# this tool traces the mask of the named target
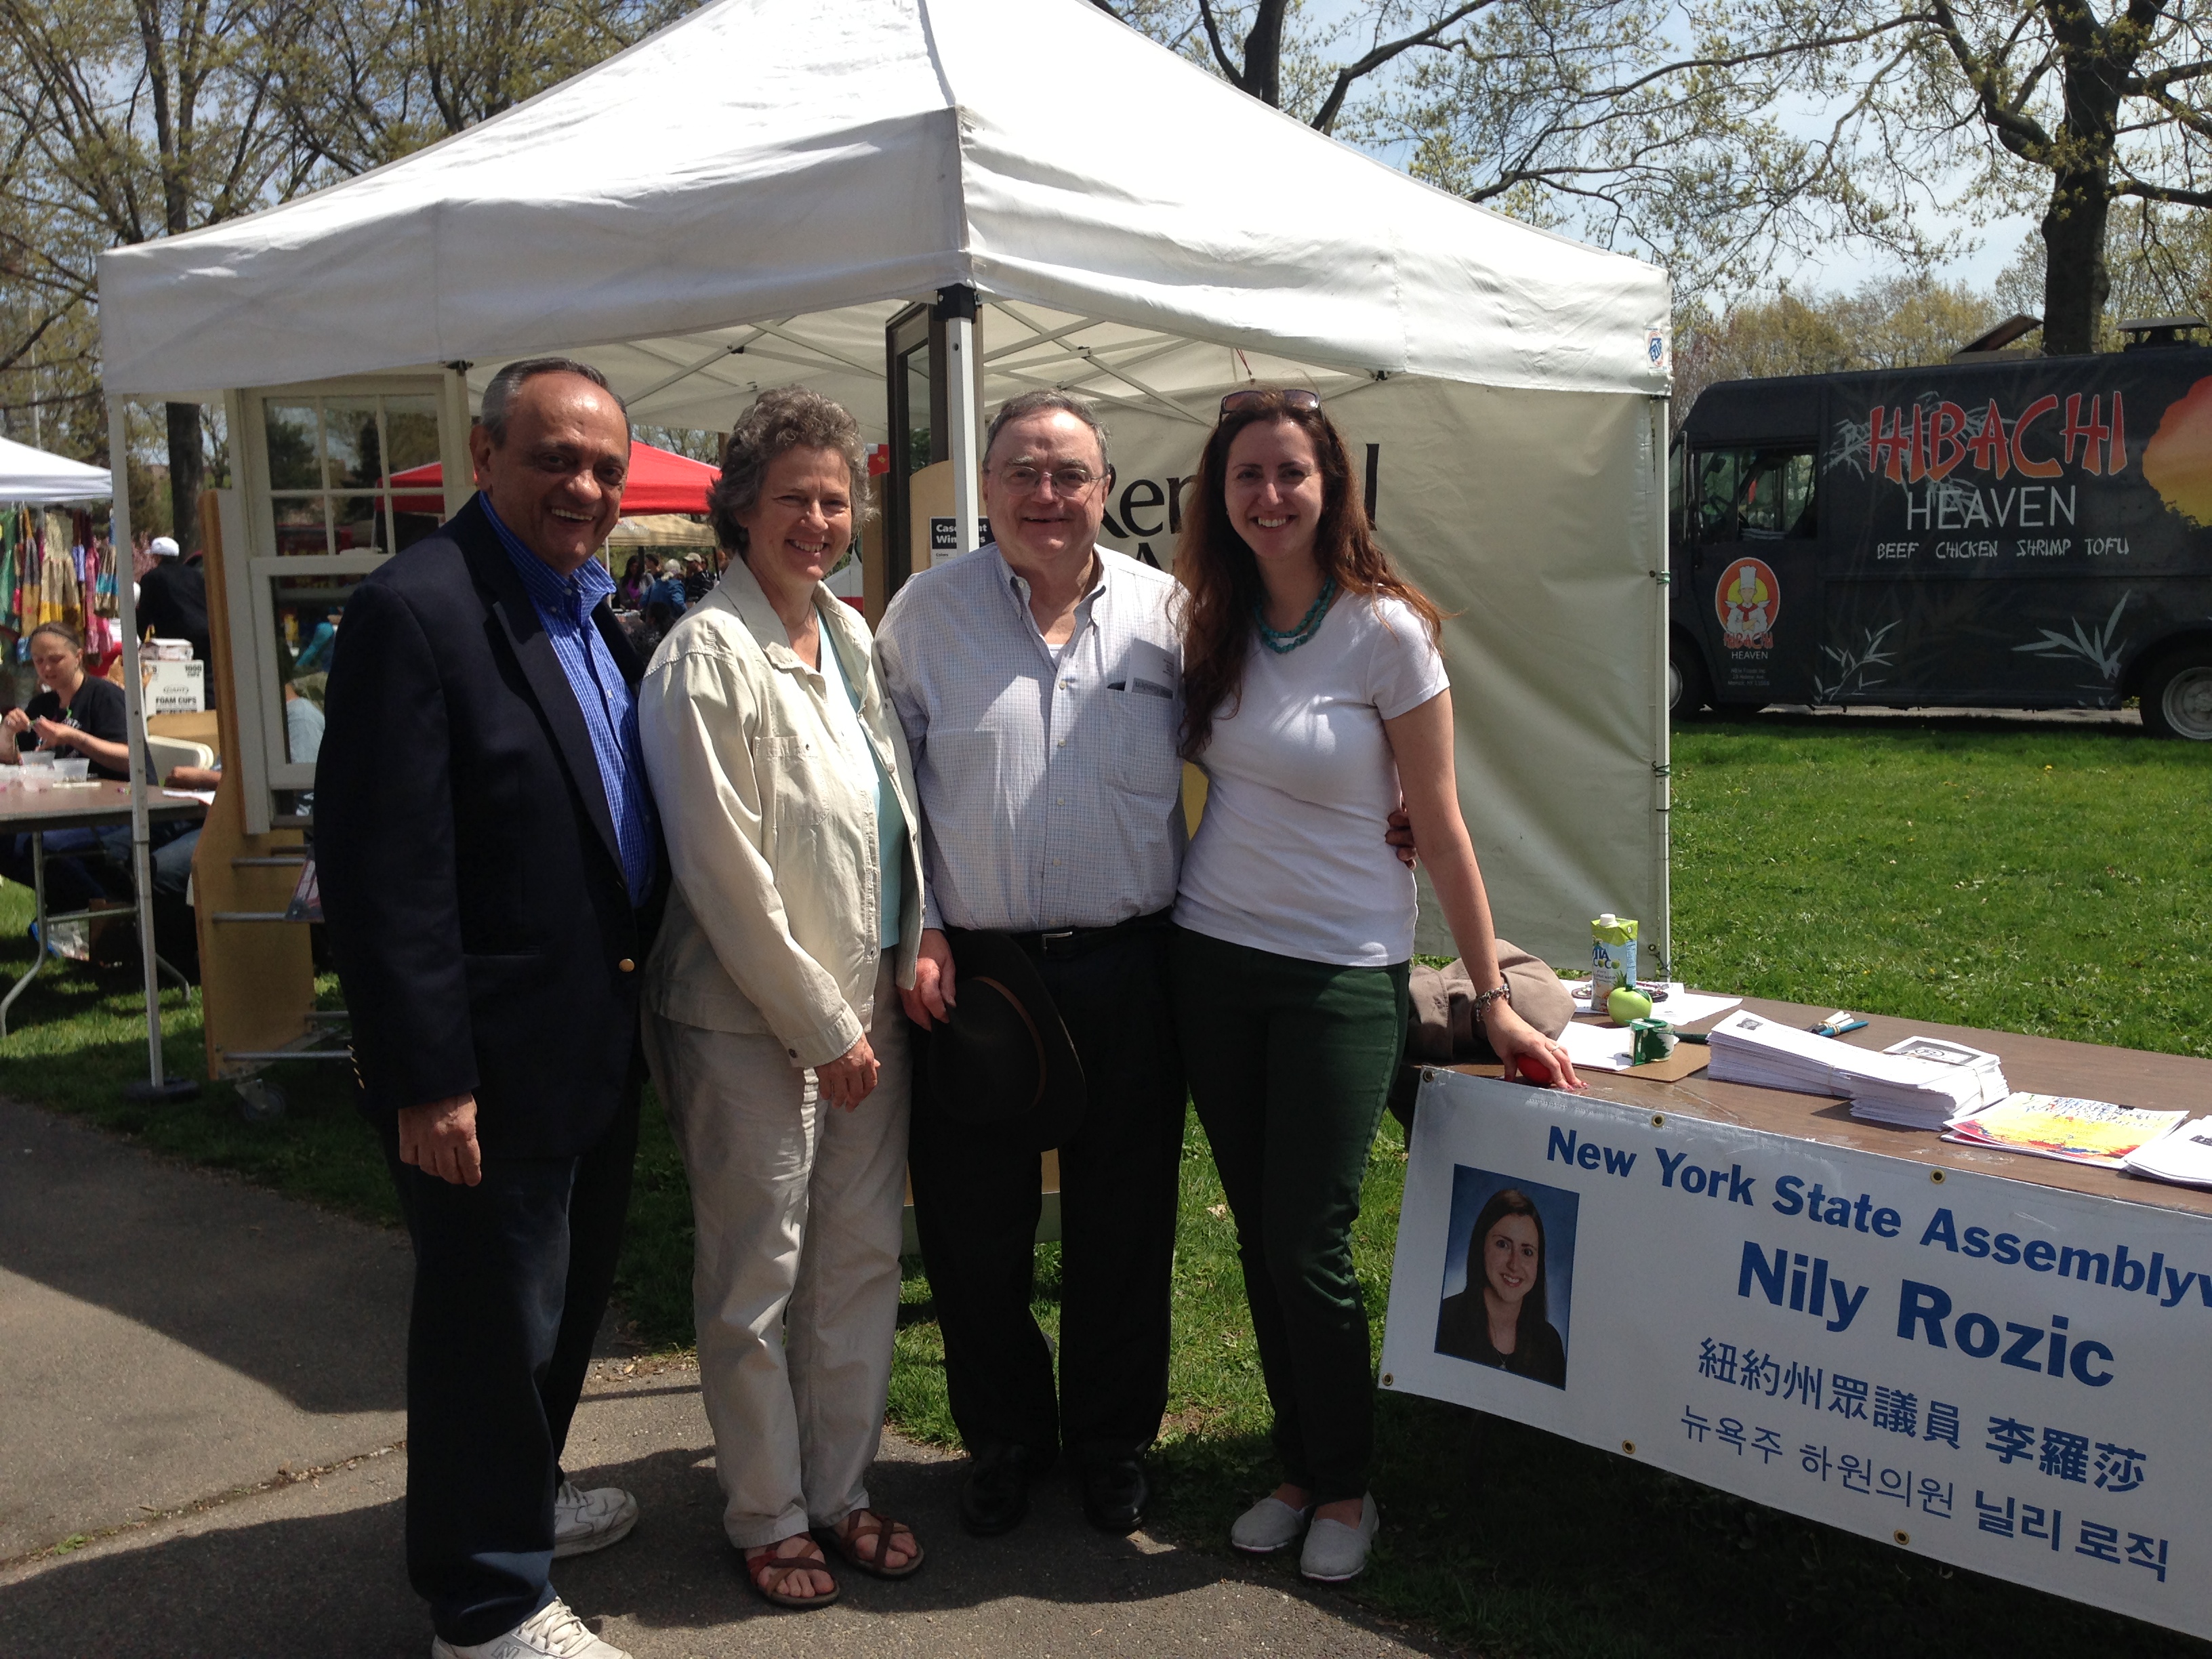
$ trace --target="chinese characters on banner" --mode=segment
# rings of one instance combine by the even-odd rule
[[[1407,1176],[1382,1361],[1385,1385],[1505,1415],[1913,1552],[2203,1636],[2212,1635],[2212,1576],[2191,1563],[2212,1524],[2212,1450],[2186,1408],[2212,1325],[2212,1218],[1566,1096],[1455,1073],[1432,1073],[1424,1085]]]

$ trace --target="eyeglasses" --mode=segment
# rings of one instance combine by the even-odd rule
[[[1015,464],[998,469],[1001,478],[1012,489],[1024,495],[1033,492],[1048,477],[1059,495],[1074,496],[1084,495],[1097,481],[1097,477],[1084,466],[1073,465],[1048,470],[1027,464]]]
[[[1247,388],[1231,392],[1222,398],[1218,411],[1224,415],[1272,399],[1277,401],[1286,409],[1311,412],[1320,410],[1322,403],[1318,393],[1305,388]]]

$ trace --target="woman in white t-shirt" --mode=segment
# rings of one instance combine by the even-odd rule
[[[1476,1014],[1511,1075],[1580,1088],[1563,1049],[1516,1014],[1498,965],[1488,902],[1456,799],[1448,681],[1437,648],[1438,610],[1395,572],[1371,535],[1343,441],[1311,392],[1252,389],[1231,394],[1202,455],[1176,553],[1183,599],[1184,755],[1205,770],[1211,787],[1180,884],[1170,960],[1179,1032],[1191,1087],[1233,1214],[1285,1481],[1235,1523],[1231,1542],[1249,1553],[1272,1553],[1305,1535],[1301,1572],[1333,1583],[1361,1572],[1378,1522],[1367,1483],[1374,1436],[1369,1330],[1350,1245],[1366,1160],[1404,1039],[1416,902],[1413,876],[1382,843],[1383,823],[1402,799],[1461,954],[1480,988]]]

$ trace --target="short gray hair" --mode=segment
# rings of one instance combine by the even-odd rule
[[[589,364],[560,356],[519,360],[505,366],[495,374],[483,392],[479,422],[489,434],[495,445],[504,445],[515,394],[525,382],[539,375],[559,373],[579,375],[608,393],[627,418],[627,409],[622,399],[613,392],[605,374]]]
[[[1103,467],[1109,475],[1112,470],[1108,431],[1098,418],[1092,404],[1080,396],[1058,388],[1046,387],[1023,392],[1002,404],[987,428],[983,457],[987,466],[996,441],[1003,428],[1012,422],[1039,413],[1064,412],[1075,417],[1091,429],[1098,443]]]
[[[836,451],[844,460],[849,473],[855,527],[867,514],[866,465],[857,421],[842,404],[803,386],[794,385],[763,392],[730,431],[723,450],[720,477],[710,494],[708,514],[720,545],[743,559],[746,553],[746,532],[738,518],[757,503],[769,466],[781,455],[797,447]]]

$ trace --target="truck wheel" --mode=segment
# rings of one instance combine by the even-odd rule
[[[2146,728],[2157,735],[2212,743],[2212,647],[2198,645],[2182,648],[2159,659],[2147,673],[2142,684],[2140,701],[2142,719]]]
[[[1668,687],[1670,715],[1676,719],[1695,718],[1712,700],[1710,681],[1703,663],[1693,649],[1677,641],[1670,645]]]

